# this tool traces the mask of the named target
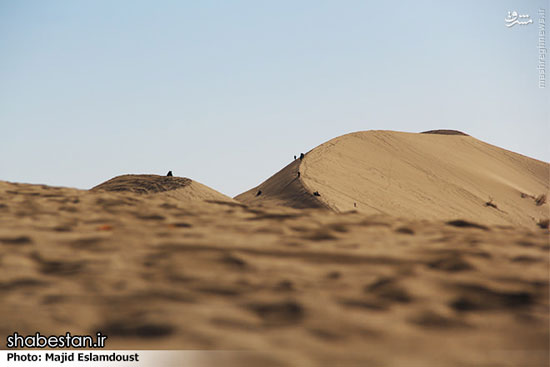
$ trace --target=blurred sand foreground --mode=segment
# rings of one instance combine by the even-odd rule
[[[19,334],[94,334],[99,330],[108,336],[107,349],[175,349],[248,350],[262,352],[257,364],[300,366],[547,366],[549,362],[549,233],[545,221],[548,217],[549,164],[494,147],[468,136],[364,131],[331,140],[293,162],[262,184],[232,199],[187,178],[146,175],[123,175],[89,191],[0,181],[0,335]]]

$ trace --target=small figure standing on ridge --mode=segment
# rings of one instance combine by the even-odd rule
[[[295,154],[294,156],[294,160],[296,160],[297,156]]]
[[[172,177],[173,176],[172,171],[169,171],[166,176]]]
[[[299,179],[300,175],[300,171],[297,172],[297,176]]]
[[[304,153],[301,153],[300,156],[300,160],[303,160],[304,156],[305,157]]]
[[[257,196],[261,195],[263,193],[261,192],[263,191],[259,190],[256,195]]]

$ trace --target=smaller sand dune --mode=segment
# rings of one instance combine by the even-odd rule
[[[155,193],[168,191],[183,188],[189,185],[193,181],[187,178],[152,175],[127,175],[118,176],[92,188],[91,191],[122,191],[143,194]]]
[[[179,177],[139,174],[141,175],[130,174],[115,177],[107,181],[92,188],[90,192],[125,192],[148,195],[151,194],[160,194],[184,200],[205,200],[232,201],[234,200],[215,190],[188,178]]]

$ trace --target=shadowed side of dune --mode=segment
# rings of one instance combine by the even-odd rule
[[[234,200],[222,194],[217,191],[188,178],[153,175],[135,175],[129,174],[115,177],[105,182],[90,189],[91,192],[126,192],[144,195],[155,194],[161,194],[179,199],[194,200],[207,200],[232,201]]]

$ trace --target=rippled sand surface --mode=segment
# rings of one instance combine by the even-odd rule
[[[315,366],[320,365],[427,366],[548,366],[549,342],[549,234],[547,229],[486,225],[469,221],[424,221],[350,212],[336,213],[320,209],[299,209],[249,206],[228,200],[182,200],[169,195],[122,192],[92,192],[73,189],[0,182],[0,334],[6,336],[16,331],[22,334],[94,333],[99,330],[108,335],[107,349],[184,349],[251,350],[261,352],[263,365]]]

